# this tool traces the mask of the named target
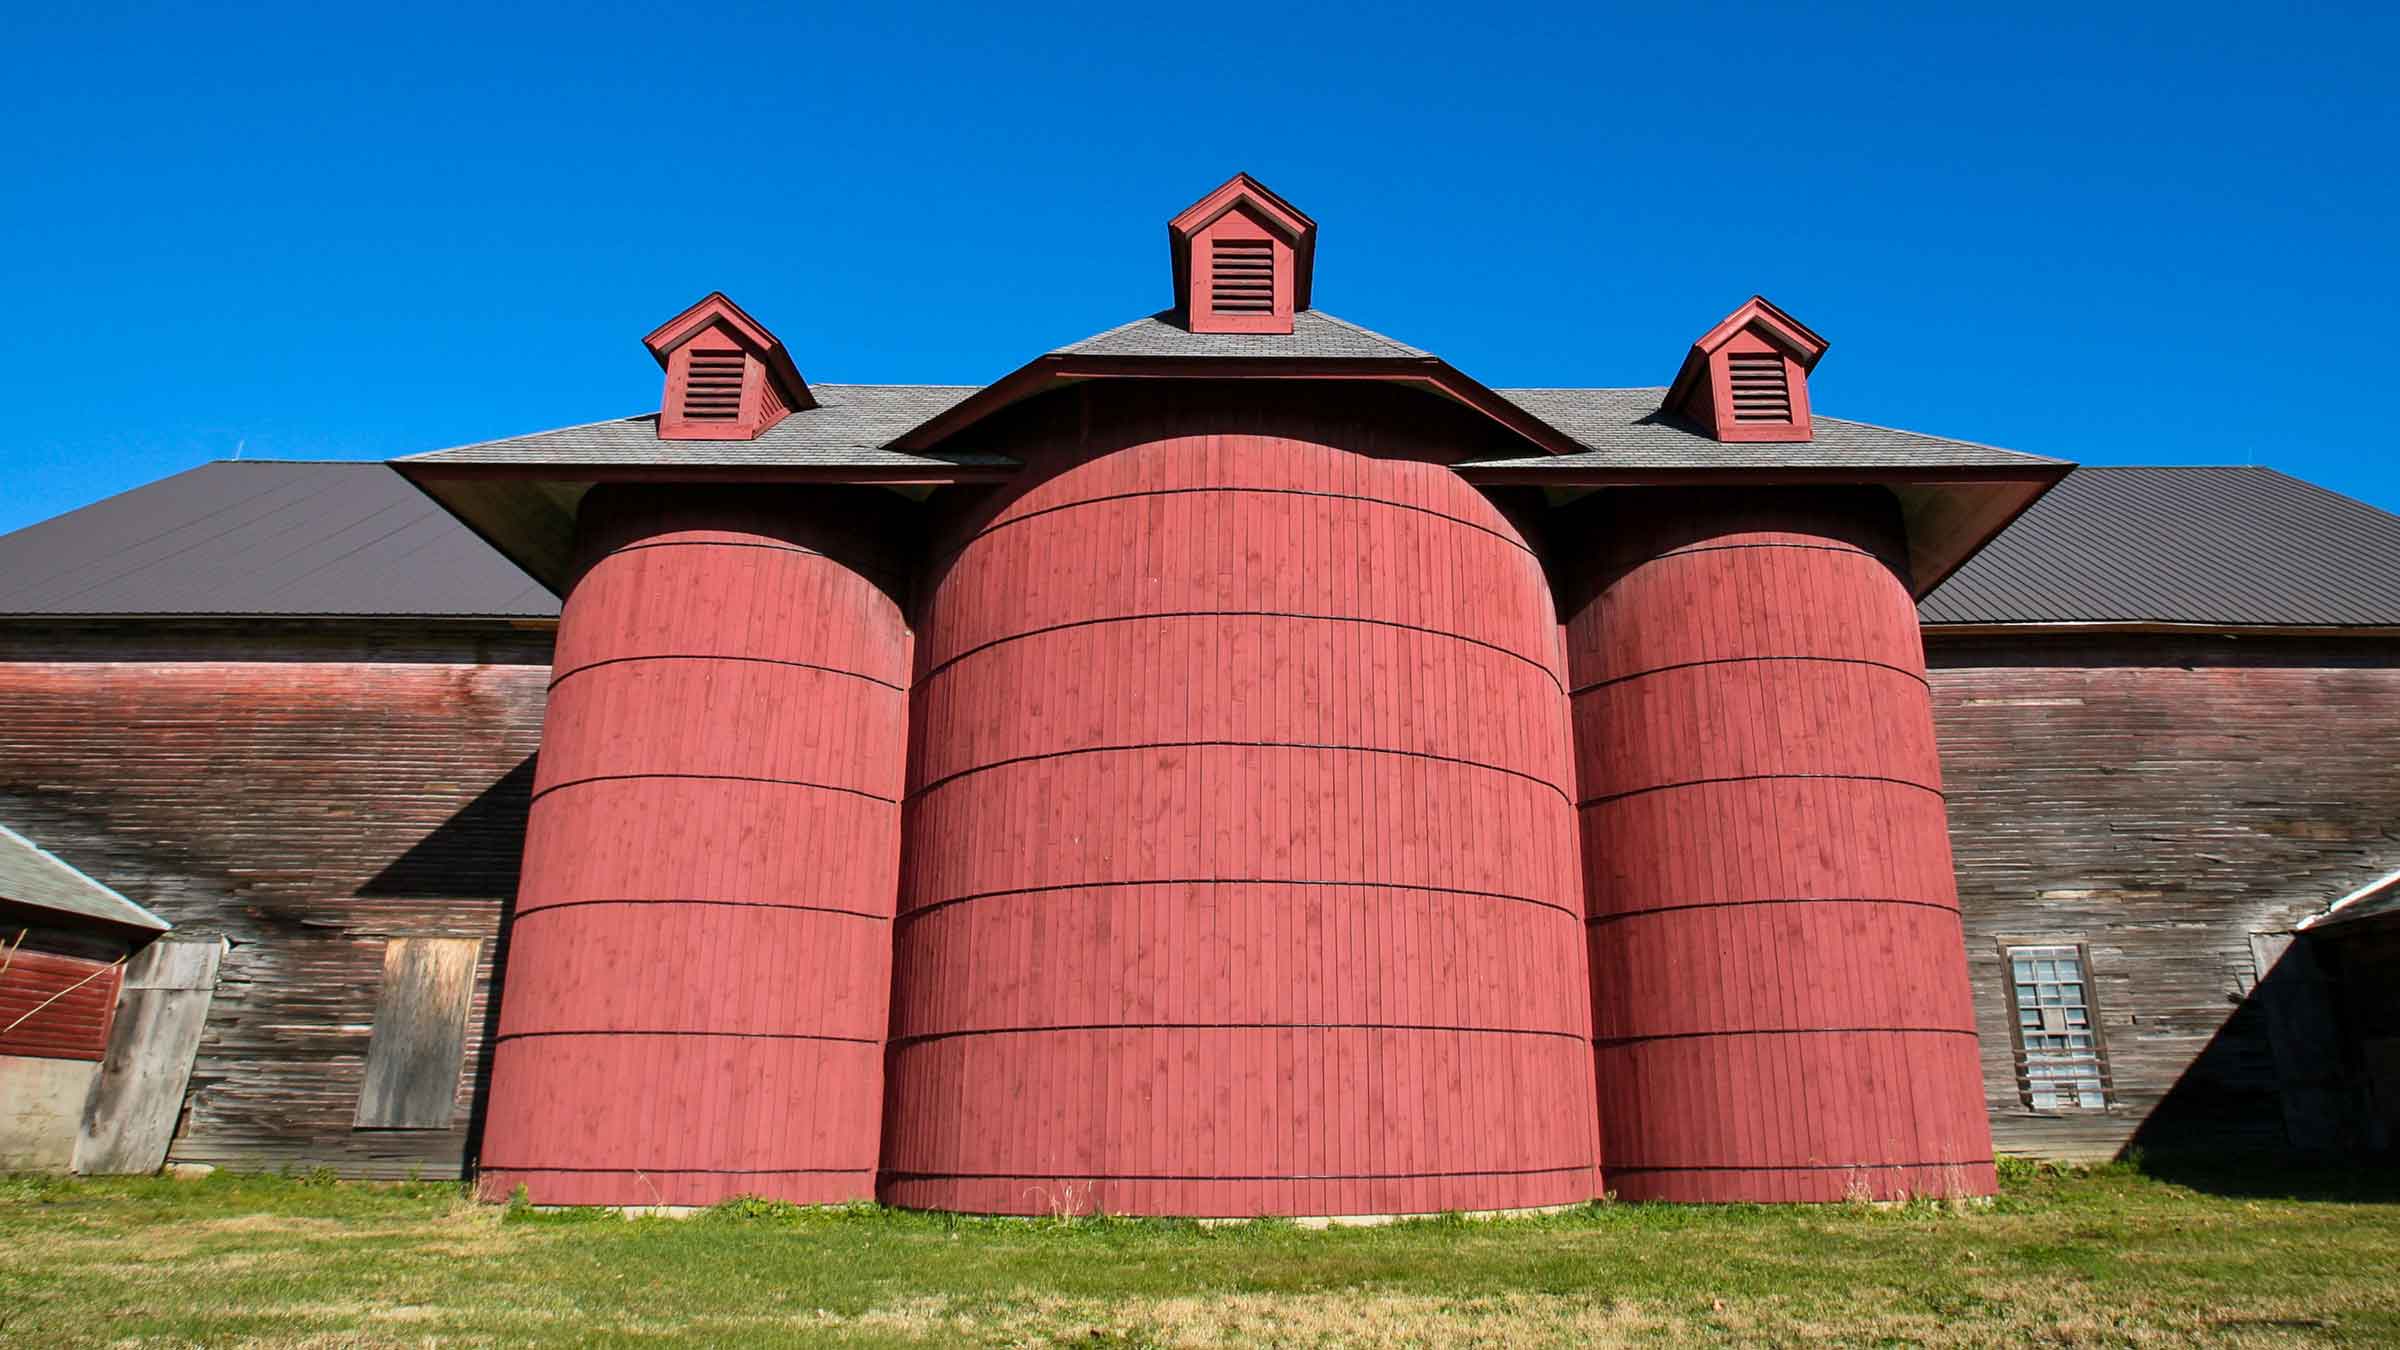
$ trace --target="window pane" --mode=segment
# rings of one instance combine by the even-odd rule
[[[2101,1046],[2090,1008],[2090,993],[2079,948],[2044,946],[2010,948],[2004,953],[2012,978],[2008,987],[2018,1023],[2019,1042],[2023,1050],[2022,1096],[2028,1106],[2038,1110],[2102,1110],[2107,1107]]]

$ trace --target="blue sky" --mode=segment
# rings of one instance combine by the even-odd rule
[[[2388,321],[2400,292],[2398,22],[2387,12],[2092,6],[1978,16],[1801,7],[1357,7],[842,7],[842,14],[712,6],[151,8],[19,8],[8,21],[12,77],[0,91],[0,343],[9,407],[3,530],[220,456],[378,458],[655,408],[660,380],[638,338],[705,291],[721,287],[781,335],[810,379],[971,383],[1167,302],[1164,220],[1236,169],[1251,171],[1320,221],[1319,305],[1432,350],[1491,385],[1660,384],[1693,336],[1757,290],[1832,340],[1813,387],[1820,411],[2099,463],[2267,463],[2400,510]]]

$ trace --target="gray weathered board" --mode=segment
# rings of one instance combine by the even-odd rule
[[[88,1174],[139,1174],[153,1172],[163,1164],[179,1118],[224,951],[222,939],[181,940],[171,936],[153,942],[129,960],[104,1059],[85,1104],[74,1159],[74,1170]]]
[[[356,1128],[443,1129],[453,1123],[479,944],[474,938],[395,938],[386,945],[383,986],[368,1049],[364,1081],[354,1121]]]

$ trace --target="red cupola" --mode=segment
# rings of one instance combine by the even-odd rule
[[[1760,296],[1753,297],[1694,343],[1666,396],[1665,407],[1699,422],[1720,442],[1737,443],[1808,441],[1813,437],[1806,377],[1827,348],[1827,341]]]
[[[1295,312],[1309,308],[1316,223],[1246,174],[1238,174],[1172,219],[1169,226],[1177,315],[1192,332],[1290,334]]]
[[[778,339],[720,292],[712,293],[647,336],[643,342],[667,374],[657,434],[663,439],[750,440],[794,411],[816,407],[813,396]]]

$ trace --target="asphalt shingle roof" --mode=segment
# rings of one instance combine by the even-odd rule
[[[37,908],[124,925],[162,931],[170,925],[107,886],[95,880],[5,826],[0,826],[0,899]]]
[[[1812,441],[1782,443],[1721,443],[1682,417],[1660,411],[1664,387],[1633,388],[1501,388],[1494,392],[1575,440],[1585,453],[1562,456],[1537,455],[1477,462],[1478,467],[1545,469],[1875,468],[2036,467],[2064,462],[1973,443],[1818,415],[1812,416]]]
[[[962,463],[1005,464],[1007,460],[991,455],[927,456],[884,449],[885,444],[978,391],[979,386],[811,384],[818,407],[794,412],[750,441],[660,440],[656,432],[657,413],[643,414],[409,456],[405,463],[609,466],[639,464],[720,467],[950,468]]]
[[[534,617],[556,615],[557,599],[384,464],[349,462],[223,461],[200,466],[0,537],[0,615],[392,615]]]
[[[1432,354],[1313,308],[1295,313],[1291,334],[1194,333],[1173,321],[1171,310],[1151,315],[1054,350],[1055,355],[1246,358],[1251,359],[1330,358],[1429,358]]]
[[[1925,599],[1920,615],[1932,624],[2133,623],[2287,626],[2400,626],[2400,517],[2271,469],[2252,467],[2083,467],[2071,473]]]
[[[402,463],[593,467],[630,465],[937,470],[962,465],[1005,465],[1010,461],[990,454],[915,453],[887,448],[891,442],[978,392],[978,386],[811,385],[820,407],[791,414],[751,441],[659,440],[655,414],[632,416],[411,456]],[[1480,462],[1479,467],[1542,471],[1744,468],[1984,468],[2052,465],[2061,462],[1968,442],[1819,416],[1813,442],[1725,445],[1659,406],[1665,390],[1654,388],[1504,389],[1495,392],[1583,447],[1576,455],[1535,454]],[[1055,350],[1051,356],[1248,359],[1433,359],[1430,353],[1315,309],[1296,313],[1291,334],[1194,333],[1158,312]]]

